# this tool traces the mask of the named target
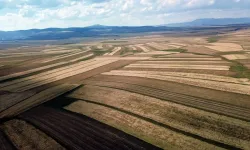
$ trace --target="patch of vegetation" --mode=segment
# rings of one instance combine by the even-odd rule
[[[95,56],[101,56],[104,55],[105,53],[108,53],[111,52],[112,50],[103,50],[103,49],[96,49],[96,48],[92,49],[92,51],[94,53]],[[92,47],[93,48],[93,47]]]
[[[100,56],[106,53],[106,51],[96,50],[93,51],[93,52],[95,56]]]
[[[237,74],[233,77],[240,78],[246,78],[250,79],[250,70],[242,64],[237,62],[234,62],[232,66],[230,67],[230,71],[232,71],[236,73]]]
[[[131,51],[128,49],[130,48],[124,47],[123,48],[120,52],[120,55],[123,55]]]
[[[220,37],[216,36],[214,37],[210,37],[206,40],[210,43],[213,43],[218,41]]]
[[[172,49],[164,50],[162,51],[175,52],[181,52],[179,53],[188,52],[186,51],[188,50],[179,48],[177,49]]]

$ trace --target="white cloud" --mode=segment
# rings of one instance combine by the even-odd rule
[[[250,17],[249,8],[250,0],[118,0],[45,0],[0,0],[0,30],[9,30],[33,28],[59,27],[78,26],[84,26],[94,24],[117,25],[147,25],[177,22],[181,22],[198,18],[211,17]]]

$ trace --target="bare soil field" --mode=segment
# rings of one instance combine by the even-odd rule
[[[50,108],[46,107],[38,107],[19,116],[21,118],[31,123],[39,128],[55,139],[60,143],[62,143],[65,148],[70,149],[84,149],[88,150],[101,149],[112,149],[116,148],[121,149],[160,149],[145,142],[118,130],[92,119],[85,116],[81,116],[76,114]],[[67,120],[66,122],[63,120]]]
[[[179,129],[195,134],[197,134],[206,138],[215,140],[216,141],[223,141],[223,143],[231,144],[233,143],[238,146],[242,148],[248,149],[249,142],[250,136],[248,136],[247,132],[250,132],[250,126],[247,122],[231,119],[233,118],[222,117],[198,110],[173,104],[157,99],[152,98],[145,96],[123,91],[110,88],[93,86],[85,86],[82,88],[77,90],[68,96],[73,98],[86,100],[90,101],[94,103],[99,103],[115,107],[115,108],[125,110],[144,117],[149,118],[154,120]],[[235,129],[243,128],[245,135],[243,135]],[[201,121],[200,125],[196,122],[197,120]],[[237,143],[240,138],[242,136],[241,142]],[[230,135],[227,134],[227,131],[230,131]],[[198,125],[198,128],[192,125]],[[187,117],[188,115],[188,119],[183,119]],[[224,131],[220,129],[223,127]],[[109,96],[112,95],[112,97]]]
[[[82,101],[78,101],[66,107],[65,109],[85,115],[100,121],[116,128],[130,134],[140,138],[146,141],[164,149],[205,149],[203,148],[212,149],[222,149],[222,148],[203,142],[176,132],[170,129],[159,126],[152,123],[148,121],[134,116],[123,111],[124,112],[106,106],[98,105],[91,103]]]
[[[63,147],[50,137],[48,136],[44,133],[24,121],[15,119],[16,120],[13,120],[6,122],[2,125],[0,127],[12,142],[17,149],[27,150],[34,149],[39,150],[48,149],[65,150],[65,148]]]

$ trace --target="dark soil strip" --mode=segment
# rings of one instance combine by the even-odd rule
[[[96,149],[100,150],[105,149],[160,149],[156,147],[139,139],[127,134],[112,127],[104,124],[86,116],[60,109],[55,109],[48,107],[40,106],[22,114],[18,117],[30,123],[53,138],[61,144],[68,149],[85,149],[87,150]]]
[[[83,101],[94,104],[102,106],[116,110],[130,115],[146,121],[162,127],[172,130],[172,131],[180,133],[184,135],[189,136],[193,138],[198,139],[204,142],[206,142],[213,145],[227,149],[241,149],[230,145],[219,142],[209,139],[191,133],[181,130],[178,129],[167,125],[157,121],[151,119],[146,117],[141,116],[131,112],[118,108],[108,105],[101,103],[91,101],[87,100],[82,100],[81,98],[81,101]]]
[[[0,130],[0,149],[3,150],[16,150],[16,149],[12,143],[10,141],[6,135]]]

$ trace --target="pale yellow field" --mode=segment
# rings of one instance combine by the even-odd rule
[[[244,59],[250,59],[250,56],[247,56],[247,54],[232,54],[230,55],[223,55],[224,58],[231,60]]]
[[[219,51],[223,52],[236,51],[241,51],[243,50],[242,46],[234,43],[211,43],[210,45],[212,46],[205,46],[208,48]]]

